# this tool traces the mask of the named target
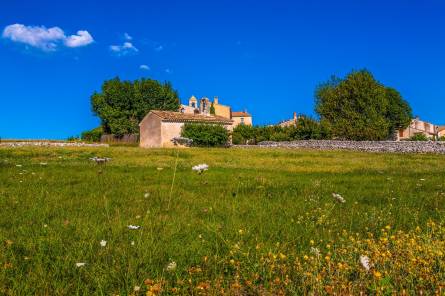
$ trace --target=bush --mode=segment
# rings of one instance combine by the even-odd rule
[[[327,124],[323,122],[321,123],[309,117],[303,116],[298,118],[296,125],[284,127],[278,126],[259,126],[255,127],[243,125],[239,125],[233,129],[232,140],[234,144],[255,144],[264,141],[282,141],[305,140],[314,139],[318,140],[323,139],[331,139],[331,133]]]
[[[100,142],[101,137],[103,133],[103,131],[102,127],[98,127],[91,130],[82,132],[81,137],[81,138],[83,141],[94,142]]]
[[[234,128],[232,135],[232,140],[233,144],[238,145],[255,144],[255,136],[256,130],[253,126],[240,124]]]
[[[445,141],[445,136],[442,136],[438,138],[438,141]]]
[[[186,123],[183,127],[181,132],[181,136],[193,140],[192,146],[206,147],[210,147],[223,146],[227,145],[229,140],[229,134],[227,130],[221,125],[206,124]]]
[[[70,142],[79,142],[81,139],[80,140],[79,136],[71,136],[67,138],[67,141]]]
[[[409,139],[412,141],[428,141],[429,139],[425,134],[421,133],[418,133],[414,135]]]

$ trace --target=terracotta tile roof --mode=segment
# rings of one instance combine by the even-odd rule
[[[162,119],[162,121],[173,122],[187,122],[206,123],[233,124],[232,120],[224,117],[218,116],[208,115],[210,116],[200,114],[180,113],[182,112],[165,111],[153,110],[149,112],[156,115]]]
[[[232,112],[232,117],[250,117],[251,115],[249,113],[245,112]]]
[[[438,131],[442,131],[445,130],[445,126],[439,126],[438,129]]]

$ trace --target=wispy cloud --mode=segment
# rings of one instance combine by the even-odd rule
[[[167,74],[171,74],[172,72],[173,71],[169,68],[165,69],[165,71]]]
[[[162,51],[164,48],[164,46],[163,45],[159,45],[155,47],[154,50],[158,52]]]
[[[76,35],[72,35],[67,37],[62,29],[58,27],[47,28],[44,26],[26,26],[22,24],[13,24],[5,27],[2,34],[2,37],[15,42],[26,44],[44,51],[55,51],[58,47],[63,45],[71,48],[85,46],[95,41],[87,30],[79,30]]]
[[[130,42],[124,42],[123,45],[112,45],[110,46],[110,50],[115,54],[121,56],[123,56],[137,53],[139,50]]]
[[[129,41],[133,39],[132,35],[131,37],[126,31],[124,34],[124,39]]]
[[[138,67],[142,70],[148,70],[146,71],[150,70],[150,67],[148,65],[143,64]]]

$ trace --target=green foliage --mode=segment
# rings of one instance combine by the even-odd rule
[[[417,133],[411,137],[410,140],[411,141],[428,141],[429,139],[425,134],[421,133]]]
[[[83,141],[94,142],[100,142],[101,137],[103,133],[103,130],[101,126],[91,130],[82,132],[81,137],[81,138]]]
[[[233,129],[232,136],[232,143],[236,145],[245,144],[254,144],[256,132],[257,128],[249,125],[240,124]]]
[[[169,83],[159,83],[158,81],[149,79],[143,79],[132,81],[121,81],[118,77],[104,82],[100,93],[95,92],[91,97],[91,102],[93,111],[101,120],[104,133],[110,133],[119,136],[126,134],[135,134],[139,133],[139,129],[138,125],[145,115],[152,110],[168,110],[177,111],[179,107],[179,101],[177,92],[172,87]]]
[[[214,104],[212,101],[210,108],[210,113],[211,115],[215,115],[215,109]]]
[[[445,141],[445,136],[442,136],[438,138],[438,141]]]
[[[70,142],[79,142],[80,140],[79,136],[71,136],[67,138],[67,141]]]
[[[244,125],[239,125],[233,129],[232,140],[233,144],[255,144],[264,141],[286,141],[301,140],[318,139],[316,140],[325,139],[330,139],[330,131],[328,125],[319,122],[312,118],[305,116],[300,116],[297,120],[296,125],[286,127],[276,126],[258,126],[256,127]]]
[[[410,106],[395,89],[387,88],[375,79],[371,73],[365,70],[354,71],[347,75],[344,80],[334,77],[329,81],[319,86],[316,91],[316,111],[319,115],[322,122],[329,126],[332,131],[332,136],[339,139],[358,140],[384,140],[389,138],[396,129],[408,126],[412,116]]]
[[[186,123],[183,127],[181,133],[182,137],[188,138],[193,140],[192,146],[207,147],[212,147],[223,146],[227,145],[229,138],[229,134],[227,130],[221,125],[215,124],[206,124]]]
[[[391,130],[394,131],[408,127],[413,117],[411,108],[407,101],[404,100],[398,91],[393,88],[387,87],[386,90],[387,97],[389,101],[389,106],[387,118],[391,121]]]

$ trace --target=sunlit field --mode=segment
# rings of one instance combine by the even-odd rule
[[[444,293],[445,277],[445,226],[443,219],[445,211],[445,155],[386,154],[331,151],[252,149],[211,149],[145,150],[134,147],[114,147],[110,148],[0,148],[0,295],[126,295],[207,294],[249,295],[330,294],[389,294],[393,292],[430,295]],[[89,159],[95,156],[112,158],[105,164],[97,164]],[[209,169],[200,173],[191,169],[193,165],[208,164]]]

